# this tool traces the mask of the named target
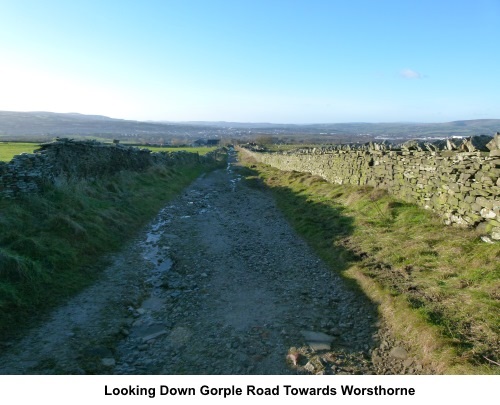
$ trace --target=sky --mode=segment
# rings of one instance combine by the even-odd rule
[[[500,0],[399,0],[286,0],[230,0],[162,0],[50,1],[0,0],[0,110],[74,112],[138,120],[271,122],[276,123],[403,122],[443,122],[467,119],[500,118]]]

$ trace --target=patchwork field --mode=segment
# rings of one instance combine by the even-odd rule
[[[37,150],[39,143],[11,142],[0,142],[0,161],[3,161],[7,162],[11,160],[15,155],[18,155],[24,152],[28,153],[32,153],[36,148]]]

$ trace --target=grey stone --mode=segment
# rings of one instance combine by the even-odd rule
[[[500,156],[500,150],[495,149],[489,152],[478,152],[491,137],[481,136],[469,138],[468,143],[462,145],[462,151],[458,150],[454,140],[447,140],[449,151],[418,151],[429,147],[415,142],[410,142],[403,146],[406,150],[398,153],[382,150],[368,150],[370,145],[352,146],[348,148],[344,145],[327,148],[317,148],[313,160],[309,154],[311,149],[304,149],[286,152],[286,160],[283,154],[266,152],[248,152],[255,159],[285,171],[309,172],[320,176],[330,182],[338,184],[364,184],[386,189],[397,197],[433,210],[442,216],[446,225],[474,226],[483,219],[487,226],[491,228],[491,221],[496,219],[500,213],[492,207],[498,191],[494,184],[500,185],[494,156]],[[500,138],[498,133],[493,141],[497,142]],[[490,210],[482,210],[482,218],[478,214],[484,207]],[[481,197],[475,202],[476,197]]]
[[[142,338],[143,342],[147,342],[151,340],[155,339],[167,333],[167,331],[165,330],[164,330],[145,336]]]
[[[500,240],[500,227],[494,227],[491,232],[491,238],[494,240]]]
[[[301,333],[305,338],[307,343],[311,348],[312,350],[317,351],[326,350],[330,350],[334,337],[321,332],[309,331],[301,331]]]
[[[485,146],[491,151],[496,151],[500,150],[500,133],[498,132],[497,132],[493,139]]]
[[[395,346],[397,347],[393,347],[389,353],[389,356],[396,359],[405,360],[408,358],[408,353],[404,348],[400,346]]]
[[[101,364],[106,367],[114,367],[116,364],[116,360],[113,358],[105,358],[101,359]]]
[[[491,244],[496,243],[489,237],[484,235],[480,238],[483,242]]]
[[[403,362],[404,367],[409,367],[413,364],[414,360],[411,358],[407,358],[404,362],[404,364]]]
[[[484,209],[481,209],[480,213],[482,217],[488,219],[492,219],[496,217],[497,216],[495,212],[493,210],[486,208],[482,208]]]

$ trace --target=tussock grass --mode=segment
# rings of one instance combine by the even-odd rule
[[[440,373],[500,373],[500,368],[488,360],[499,363],[500,343],[500,245],[483,243],[474,230],[443,226],[439,218],[430,212],[411,204],[395,199],[382,190],[365,187],[331,184],[318,177],[303,173],[285,172],[251,161],[243,153],[242,160],[248,166],[252,165],[255,170],[245,169],[247,177],[255,182],[257,178],[273,190],[280,207],[297,230],[336,271],[355,282],[379,307],[380,313],[396,334],[420,348],[420,355]]]
[[[192,165],[175,169],[157,166],[149,168],[146,172],[124,172],[96,181],[81,181],[77,183],[60,185],[48,188],[38,195],[28,195],[18,200],[0,199],[0,337],[7,337],[15,333],[33,317],[52,307],[94,281],[99,273],[96,261],[106,253],[118,249],[166,203],[203,172],[215,166]]]

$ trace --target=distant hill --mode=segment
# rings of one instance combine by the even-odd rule
[[[191,139],[215,137],[220,138],[227,137],[239,139],[248,139],[261,135],[271,135],[279,138],[291,140],[296,139],[327,142],[365,141],[375,139],[443,138],[453,136],[491,135],[500,130],[500,119],[466,120],[443,123],[337,123],[298,125],[294,124],[219,122],[194,121],[190,122],[146,122],[111,118],[104,116],[73,113],[31,112],[18,112],[0,111],[0,139],[46,139],[58,136],[73,137],[95,137],[150,141],[154,142],[160,139],[167,142],[173,138]]]
[[[0,111],[0,135],[16,136],[23,135],[49,135],[53,136],[66,135],[102,135],[149,134],[156,134],[160,135],[168,133],[169,130],[176,129],[177,126],[169,125],[163,123],[145,122],[110,118],[104,116],[73,113],[29,112],[14,112]]]

